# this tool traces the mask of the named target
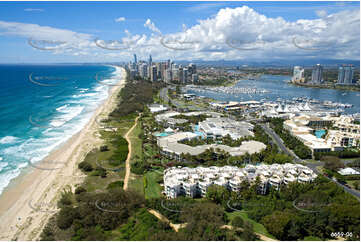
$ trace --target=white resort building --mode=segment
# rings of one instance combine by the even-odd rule
[[[330,117],[331,116],[323,117],[317,117],[309,115],[303,115],[299,116],[296,116],[284,122],[284,128],[290,131],[290,133],[300,140],[314,152],[320,152],[337,151],[342,150],[346,147],[356,146],[359,144],[360,136],[360,126],[353,123],[354,119],[350,116]],[[325,133],[324,137],[316,137],[313,132],[323,128]]]
[[[305,166],[298,164],[292,164],[289,163],[281,165],[282,164],[262,165],[256,166],[248,165],[244,168],[232,166],[215,167],[217,166],[192,168],[184,167],[175,167],[169,168],[164,171],[164,192],[167,198],[175,198],[179,196],[198,197],[203,197],[206,195],[208,187],[212,185],[216,185],[223,186],[232,191],[239,192],[241,185],[244,181],[248,181],[251,184],[255,182],[258,176],[260,180],[259,191],[261,194],[265,194],[270,187],[272,187],[278,190],[282,184],[288,185],[291,182],[300,182],[304,183],[313,181],[317,176],[312,170]]]
[[[160,148],[160,153],[168,157],[173,158],[179,161],[181,160],[181,154],[189,154],[194,156],[202,153],[208,149],[212,148],[215,150],[219,149],[223,150],[227,152],[232,156],[239,156],[243,155],[247,153],[251,154],[260,152],[267,147],[262,142],[254,141],[245,141],[238,147],[231,147],[226,145],[218,144],[208,144],[196,146],[195,147],[180,143],[178,142],[193,139],[199,137],[199,135],[195,133],[189,132],[177,132],[177,133],[164,137],[158,137],[157,144]]]

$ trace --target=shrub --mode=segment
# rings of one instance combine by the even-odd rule
[[[79,194],[88,191],[84,188],[82,187],[77,187],[75,190],[75,194]]]
[[[232,221],[231,223],[233,227],[237,227],[242,228],[244,225],[244,219],[243,221],[242,217],[238,216],[236,216]]]
[[[113,182],[109,184],[108,185],[106,189],[112,189],[119,188],[123,188],[124,184],[124,181],[115,181],[117,182]]]
[[[102,146],[100,146],[100,151],[102,152],[109,151],[108,146],[106,145]]]
[[[78,164],[78,168],[84,172],[89,172],[93,170],[93,169],[92,165],[88,162],[86,161],[82,161],[82,162]]]

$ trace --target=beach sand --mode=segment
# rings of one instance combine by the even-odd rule
[[[75,185],[82,183],[85,176],[77,167],[77,164],[82,161],[86,154],[94,148],[100,146],[102,142],[98,135],[99,125],[95,119],[100,115],[103,117],[108,114],[115,108],[117,95],[125,83],[126,73],[122,68],[122,80],[119,81],[117,86],[112,86],[109,91],[109,98],[99,106],[92,117],[83,129],[79,132],[71,137],[67,142],[51,153],[42,161],[35,165],[39,168],[31,167],[29,172],[13,180],[10,185],[0,196],[0,240],[38,240],[42,230],[48,220],[57,210],[57,202],[60,197],[62,191],[69,186],[74,190]],[[57,163],[50,164],[49,161],[56,161]],[[55,169],[46,169],[48,168],[57,168]]]

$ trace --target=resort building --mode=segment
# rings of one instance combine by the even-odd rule
[[[300,116],[296,116],[284,122],[284,128],[289,131],[293,135],[300,140],[314,152],[320,152],[339,151],[347,147],[357,146],[359,144],[360,136],[360,129],[359,125],[353,123],[354,119],[350,116],[330,117],[318,117],[307,115]]]
[[[360,175],[360,172],[352,168],[348,167],[346,168],[341,169],[337,172],[340,174],[345,176],[350,175]]]
[[[303,183],[312,182],[317,176],[312,170],[305,166],[298,164],[292,164],[288,163],[281,165],[282,164],[262,165],[256,166],[248,165],[244,168],[229,166],[218,167],[214,166],[210,167],[198,167],[194,168],[182,167],[173,167],[169,168],[164,171],[164,192],[167,198],[175,198],[179,196],[198,197],[203,197],[206,195],[208,187],[212,185],[217,185],[225,187],[230,190],[235,192],[239,192],[243,182],[247,181],[251,184],[255,183],[258,177],[260,182],[259,184],[258,191],[262,194],[266,194],[271,186],[277,190],[280,189],[281,185],[286,185],[292,182],[301,182]]]
[[[232,156],[239,156],[243,155],[247,153],[251,154],[260,152],[267,147],[266,145],[260,142],[256,141],[245,141],[238,147],[232,147],[220,144],[208,144],[196,146],[195,147],[180,143],[180,141],[189,140],[200,137],[200,134],[191,132],[177,132],[177,133],[163,137],[158,137],[157,143],[160,148],[160,153],[168,157],[181,161],[182,159],[182,154],[189,154],[195,156],[200,154],[211,148],[215,150],[219,149],[229,153]]]
[[[237,121],[227,118],[207,118],[204,122],[199,122],[198,126],[200,131],[206,134],[207,138],[211,138],[216,139],[224,137],[228,135],[234,140],[236,140],[242,137],[250,136],[254,136],[254,133],[252,131],[254,127],[253,125],[247,122],[243,122]]]
[[[162,112],[167,110],[169,109],[161,104],[152,104],[148,106],[150,110],[150,112],[155,113]]]

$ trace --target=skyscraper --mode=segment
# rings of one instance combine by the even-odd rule
[[[157,77],[158,79],[157,74],[157,67],[155,66],[151,66],[150,70],[151,68],[150,78],[152,82],[157,81]]]
[[[316,64],[318,65],[314,66],[312,73],[312,82],[316,84],[319,84],[323,82],[323,77],[322,79],[323,72],[323,68],[320,64]]]
[[[137,62],[137,58],[135,53],[134,55],[134,62],[136,65]]]
[[[301,82],[303,80],[304,76],[304,69],[299,66],[295,66],[294,69],[292,81],[295,82]]]
[[[338,79],[338,84],[352,84],[353,82],[354,67],[351,65],[344,65],[340,67],[339,66]]]
[[[150,54],[149,58],[149,62],[148,60],[149,64],[148,62],[149,66],[152,66],[152,56]]]

